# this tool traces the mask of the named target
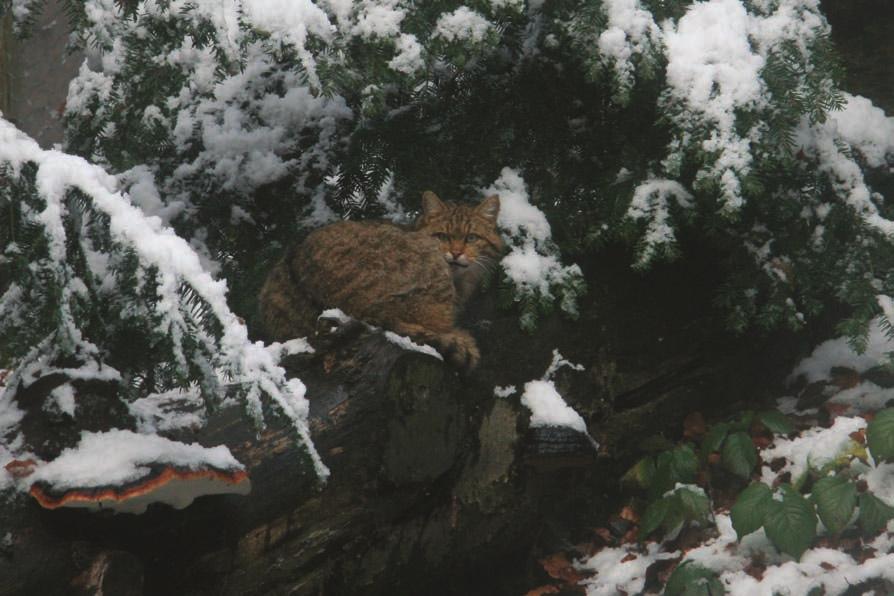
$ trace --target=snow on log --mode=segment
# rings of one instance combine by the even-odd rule
[[[224,494],[247,495],[252,490],[247,472],[225,446],[207,448],[194,443],[189,445],[154,435],[141,435],[130,431],[114,430],[103,433],[83,433],[81,442],[74,448],[66,450],[53,461],[36,467],[26,480],[31,483],[29,492],[44,509],[71,507],[140,514],[152,503],[165,503],[177,509],[187,508],[198,496]]]

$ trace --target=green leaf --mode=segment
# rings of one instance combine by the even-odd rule
[[[650,504],[643,514],[640,520],[638,538],[641,542],[650,534],[662,525],[670,507],[670,499],[662,498]]]
[[[867,443],[873,458],[877,461],[894,459],[894,408],[887,408],[877,413],[873,419],[868,425],[867,430]]]
[[[682,445],[673,450],[671,461],[675,483],[690,483],[695,481],[698,470],[698,461],[695,453],[691,446],[687,445]]]
[[[707,460],[708,456],[714,452],[719,452],[721,446],[729,431],[729,424],[725,423],[721,423],[711,427],[706,434],[701,446],[701,455],[703,460]]]
[[[794,431],[794,427],[789,419],[783,414],[777,410],[767,410],[759,413],[758,417],[761,423],[769,430],[773,433],[787,435]]]
[[[725,589],[717,574],[713,571],[691,561],[685,561],[677,567],[668,579],[665,589],[665,596],[719,596],[725,594]]]
[[[662,522],[661,527],[665,535],[672,533],[684,524],[688,519],[681,500],[679,494],[675,492],[674,494],[668,496],[663,499],[668,503],[667,511]]]
[[[830,532],[837,535],[848,525],[855,509],[857,500],[856,485],[845,477],[835,476],[826,476],[817,481],[813,487],[812,498],[816,505],[816,509],[820,519]]]
[[[747,487],[738,497],[730,512],[732,524],[740,541],[745,536],[757,530],[763,525],[772,497],[772,490],[765,484],[758,482]]]
[[[705,523],[710,520],[711,512],[710,500],[704,492],[699,490],[694,490],[690,488],[682,487],[676,491],[683,513],[686,519],[701,523]]]
[[[748,479],[757,462],[757,452],[749,435],[744,432],[736,432],[727,437],[724,443],[721,455],[721,460],[724,467],[731,472],[743,478]]]
[[[621,481],[622,486],[626,489],[647,489],[652,484],[656,471],[655,463],[653,457],[645,457],[638,462],[633,466],[622,476]]]
[[[693,483],[696,477],[698,468],[698,460],[692,448],[688,445],[683,445],[671,451],[659,453],[656,462],[656,471],[649,489],[651,499],[659,498],[669,491],[673,490],[677,483]]]
[[[660,452],[656,457],[656,461],[655,472],[651,483],[649,487],[649,499],[652,500],[660,499],[664,494],[673,489],[675,485],[671,451]]]
[[[859,510],[858,522],[865,533],[869,535],[874,535],[886,526],[888,521],[894,518],[894,507],[890,506],[874,495],[867,491],[859,496]]]
[[[765,531],[768,537],[777,549],[798,559],[811,544],[816,535],[817,518],[813,505],[793,488],[784,484],[780,489],[784,495],[781,502],[773,498],[770,502],[764,524]]]

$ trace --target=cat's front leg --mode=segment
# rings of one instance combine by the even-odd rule
[[[456,365],[461,368],[468,370],[476,368],[480,360],[480,353],[475,340],[467,331],[460,329],[456,329],[449,333],[442,335],[438,338],[438,343],[443,346],[442,351],[447,358]]]
[[[468,332],[462,329],[452,328],[444,330],[435,330],[416,323],[397,322],[392,325],[394,332],[418,339],[425,343],[434,345],[445,358],[455,365],[463,369],[470,370],[476,368],[480,360],[480,353],[475,340]]]

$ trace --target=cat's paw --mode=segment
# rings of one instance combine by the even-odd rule
[[[468,332],[462,331],[456,331],[442,337],[442,342],[444,346],[445,356],[455,365],[466,370],[471,370],[477,367],[480,360],[480,353],[475,340]]]

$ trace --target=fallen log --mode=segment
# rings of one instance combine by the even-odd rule
[[[515,556],[534,540],[536,500],[517,494],[517,448],[524,417],[509,402],[489,400],[485,389],[460,379],[455,371],[431,356],[406,351],[386,340],[381,333],[366,331],[332,351],[303,357],[292,363],[309,389],[313,438],[332,473],[327,483],[319,484],[286,423],[269,412],[269,427],[257,434],[238,407],[216,411],[202,431],[177,431],[172,438],[207,445],[225,444],[246,467],[252,483],[252,495],[203,497],[183,511],[153,505],[144,515],[100,515],[76,511],[45,511],[23,496],[6,507],[0,521],[9,534],[0,557],[0,594],[250,594],[391,593],[432,583],[472,568],[480,562]]]

